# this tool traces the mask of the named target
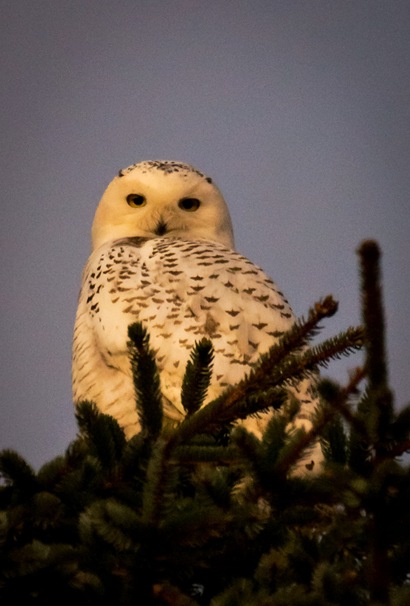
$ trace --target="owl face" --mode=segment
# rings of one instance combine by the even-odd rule
[[[212,240],[222,243],[230,248],[234,247],[232,225],[227,206],[221,193],[211,180],[190,165],[172,161],[149,161],[133,165],[123,170],[119,174],[109,185],[103,195],[96,212],[92,228],[93,250],[109,241],[127,237],[174,237],[195,240],[201,239]]]

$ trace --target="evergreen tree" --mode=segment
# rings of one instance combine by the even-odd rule
[[[248,378],[225,392],[220,398],[202,408],[212,368],[212,344],[204,340],[197,344],[187,368],[181,396],[187,418],[176,427],[163,418],[158,374],[146,331],[138,324],[129,327],[130,355],[142,432],[128,441],[114,419],[97,411],[93,404],[85,401],[77,410],[79,434],[64,454],[44,465],[37,473],[15,452],[7,450],[0,453],[0,470],[3,480],[0,490],[0,604],[51,604],[75,601],[76,605],[213,606],[350,606],[373,605],[404,606],[410,603],[409,565],[410,494],[409,469],[400,459],[410,448],[410,406],[396,411],[388,380],[378,246],[372,241],[360,246],[363,328],[353,328],[300,354],[300,345],[315,336],[320,322],[337,311],[331,296],[318,303],[261,361]],[[343,387],[327,380],[319,383],[322,403],[311,432],[289,430],[289,422],[298,412],[297,400],[285,407],[283,387],[291,379],[297,379],[364,345],[365,367],[357,370]],[[326,459],[321,473],[301,477],[292,473],[302,455],[319,438]],[[271,419],[261,440],[234,425],[236,420],[273,408],[282,411]]]

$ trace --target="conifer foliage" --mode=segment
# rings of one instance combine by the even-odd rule
[[[373,605],[404,606],[410,604],[410,472],[400,459],[410,448],[410,405],[397,412],[388,379],[378,245],[370,240],[360,246],[363,328],[352,328],[330,340],[303,350],[300,346],[313,338],[321,320],[334,314],[337,306],[330,296],[317,304],[260,362],[245,381],[228,389],[220,398],[202,408],[212,369],[212,344],[204,340],[197,344],[187,368],[181,397],[187,418],[175,427],[163,419],[158,375],[147,332],[139,324],[129,327],[130,357],[137,403],[142,432],[128,441],[114,419],[98,412],[92,403],[84,401],[77,411],[79,435],[64,453],[35,472],[17,452],[7,450],[0,453],[0,601],[1,605],[74,603],[80,605],[208,606],[352,606]],[[289,422],[299,409],[298,401],[284,406],[283,386],[324,366],[330,361],[365,345],[365,367],[354,372],[344,387],[325,380],[320,383],[321,409],[316,411],[314,428],[309,432],[289,430]],[[293,474],[301,455],[319,438],[326,460],[320,473]],[[271,420],[261,440],[234,425],[236,420],[271,409],[282,409]]]

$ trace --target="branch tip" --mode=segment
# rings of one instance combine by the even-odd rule
[[[379,259],[381,255],[380,247],[376,241],[372,240],[364,240],[360,245],[357,251],[360,256],[364,262],[369,262],[376,263]]]

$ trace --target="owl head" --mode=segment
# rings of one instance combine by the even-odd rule
[[[106,242],[128,237],[145,237],[149,238],[166,237],[184,238],[191,240],[203,239],[216,241],[234,249],[232,224],[227,206],[222,195],[211,179],[190,165],[174,161],[144,161],[121,170],[104,192],[96,211],[92,227],[92,244],[94,250]]]

